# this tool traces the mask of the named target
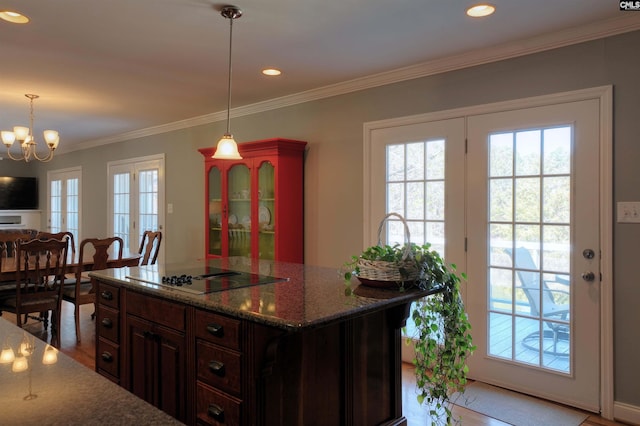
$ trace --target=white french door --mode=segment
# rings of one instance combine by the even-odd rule
[[[371,226],[365,225],[365,246],[375,245],[378,241],[378,225],[387,213],[396,212],[405,218],[409,232],[407,236],[401,223],[392,216],[379,239],[382,244],[404,243],[407,238],[413,243],[421,245],[428,242],[450,263],[456,264],[459,272],[464,272],[464,226],[460,226],[464,221],[464,190],[458,190],[464,186],[464,129],[464,117],[451,119],[375,129],[370,132],[370,143],[366,144],[367,155],[371,160],[368,179],[370,199],[370,218],[364,222],[371,221]],[[408,363],[414,358],[413,345],[402,345],[402,359]],[[409,318],[406,329],[406,336],[414,335],[413,323]]]
[[[471,376],[476,379],[599,412],[600,323],[599,158],[599,100],[575,102],[468,117],[468,157],[479,161],[469,161],[467,186],[469,207],[474,213],[468,215],[468,275],[467,308],[473,329],[474,342],[479,349],[469,362]]]
[[[48,232],[56,233],[59,232],[72,232],[75,240],[78,244],[82,237],[80,234],[81,212],[81,180],[82,168],[72,168],[47,172],[48,189],[47,206],[47,213],[48,217],[47,224]]]
[[[599,330],[613,319],[601,316],[601,263],[610,273],[610,252],[601,256],[603,246],[610,247],[610,230],[603,233],[605,241],[601,242],[601,217],[609,214],[599,203],[610,195],[601,193],[610,170],[602,170],[601,152],[607,157],[609,139],[601,131],[602,110],[610,105],[610,88],[598,89],[502,103],[365,124],[364,153],[364,247],[376,244],[379,220],[394,210],[408,219],[412,243],[429,242],[443,252],[444,259],[469,275],[463,293],[477,351],[468,360],[471,378],[597,412],[604,401],[603,414],[613,400],[610,380],[601,371],[601,341],[612,341]],[[428,156],[430,145],[444,147],[444,155]],[[392,242],[402,242],[402,232],[385,234]],[[429,189],[442,186],[444,194],[432,198]],[[611,294],[606,292],[607,304],[602,312],[610,312]],[[413,355],[403,353],[404,360],[411,360]],[[609,360],[612,353],[603,350]],[[603,370],[611,371],[609,362]]]
[[[125,247],[132,252],[138,252],[142,234],[145,230],[163,231],[164,215],[164,156],[152,156],[148,157],[108,163],[110,204],[109,202],[111,235],[120,236],[124,241]],[[157,262],[164,262],[164,247],[161,245]]]

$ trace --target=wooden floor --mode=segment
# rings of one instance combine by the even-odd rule
[[[73,306],[64,302],[61,323],[61,351],[91,369],[95,369],[95,322],[89,317],[93,311],[93,305],[82,305],[81,310],[81,343],[76,344],[75,328],[73,314]],[[403,364],[403,411],[408,421],[408,426],[425,426],[431,424],[426,412],[426,408],[419,405],[416,400],[415,393],[415,382],[413,372],[413,367],[409,364]],[[456,418],[463,417],[463,426],[509,426],[509,424],[475,412],[462,407],[454,406],[453,413]],[[49,333],[42,331],[42,324],[30,319],[24,328],[43,340],[50,342]],[[591,414],[581,426],[614,426],[623,424],[606,420]],[[15,324],[15,316],[5,312],[2,317]]]

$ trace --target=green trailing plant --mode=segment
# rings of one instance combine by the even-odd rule
[[[439,423],[451,424],[454,420],[451,412],[452,404],[451,398],[456,392],[463,393],[467,380],[468,369],[466,361],[475,349],[470,332],[471,328],[460,292],[461,279],[466,280],[466,274],[457,274],[455,265],[451,264],[447,265],[436,251],[429,251],[422,259],[417,260],[421,268],[417,284],[422,288],[431,288],[435,285],[441,286],[441,291],[415,302],[412,316],[416,329],[416,334],[413,341],[415,352],[414,364],[415,368],[416,384],[419,391],[417,398],[419,403],[427,403],[433,426]]]
[[[401,276],[408,279],[411,274],[415,277],[417,269],[417,278],[410,281],[401,281],[396,284],[401,292],[415,285],[422,290],[437,290],[433,295],[417,300],[410,316],[415,324],[415,334],[408,343],[413,343],[415,348],[414,366],[418,392],[417,399],[420,404],[427,404],[433,425],[453,423],[451,396],[458,392],[462,393],[467,382],[468,369],[466,361],[475,349],[470,332],[471,328],[460,292],[461,281],[466,279],[465,273],[457,274],[455,265],[446,263],[436,251],[431,249],[430,244],[418,245],[409,243],[409,251],[410,267],[407,267],[407,245],[373,246],[366,249],[358,256],[352,256],[351,260],[345,263],[344,277],[347,283],[360,273],[359,266],[360,259],[374,261],[385,261],[398,266]]]

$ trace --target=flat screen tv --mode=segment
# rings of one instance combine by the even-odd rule
[[[0,177],[0,210],[23,210],[38,209],[38,185],[37,178],[33,177]]]

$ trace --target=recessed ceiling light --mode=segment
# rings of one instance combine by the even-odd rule
[[[479,4],[470,7],[467,9],[466,14],[471,17],[483,17],[491,15],[495,12],[495,6],[488,4]]]
[[[277,69],[273,68],[269,68],[262,70],[262,72],[264,75],[271,76],[276,76],[281,75],[281,71]]]
[[[28,23],[29,22],[29,18],[28,17],[17,12],[5,10],[4,11],[0,11],[0,19],[4,20],[8,22],[20,24]]]

